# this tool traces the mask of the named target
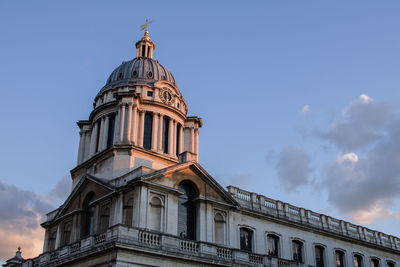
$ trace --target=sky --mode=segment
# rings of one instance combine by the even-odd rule
[[[17,247],[21,245],[23,257],[33,257],[42,251],[43,230],[38,226],[44,219],[44,214],[62,204],[71,189],[69,171],[76,166],[79,135],[77,121],[87,119],[93,108],[94,97],[105,83],[110,73],[123,61],[130,60],[136,56],[135,43],[143,34],[138,27],[149,17],[153,22],[149,29],[150,36],[156,47],[154,58],[172,72],[188,106],[188,115],[197,115],[203,119],[199,144],[199,163],[223,186],[231,184],[250,191],[400,237],[400,53],[400,2],[392,0],[384,1],[355,0],[321,1],[304,0],[296,1],[16,1],[0,1],[0,111],[2,115],[0,137],[0,262],[14,256]]]

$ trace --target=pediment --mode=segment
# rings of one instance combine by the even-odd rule
[[[199,198],[212,201],[218,202],[232,206],[238,206],[238,204],[226,190],[209,174],[196,162],[190,162],[176,165],[146,175],[142,177],[142,180],[163,186],[164,187],[177,190],[180,183],[185,180],[188,180],[196,186],[199,193]]]
[[[74,211],[81,209],[85,198],[90,192],[94,193],[97,199],[102,197],[113,192],[114,188],[101,180],[95,177],[89,175],[85,175],[78,183],[74,188],[69,196],[60,208],[57,214],[54,219],[59,218]]]

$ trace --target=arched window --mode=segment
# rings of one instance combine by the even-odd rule
[[[336,266],[339,267],[343,267],[344,265],[344,252],[340,250],[336,250],[335,252],[336,262]]]
[[[163,204],[160,198],[158,197],[153,197],[150,202],[149,221],[149,229],[155,230],[157,231],[161,231],[162,214],[162,210]]]
[[[63,229],[62,240],[62,246],[68,245],[70,242],[71,237],[72,223],[70,220],[69,222],[65,222],[63,225]]]
[[[128,226],[132,226],[133,212],[133,198],[131,197],[124,203],[123,212],[124,220],[124,224]]]
[[[214,229],[215,243],[220,244],[225,244],[225,219],[223,215],[219,212],[216,212],[214,218]]]
[[[293,240],[292,243],[293,260],[299,262],[303,262],[303,243],[301,241],[297,240]]]
[[[247,228],[240,228],[240,249],[243,250],[250,252],[252,251],[253,233],[253,232],[251,229]]]
[[[315,247],[315,257],[316,267],[324,267],[324,247],[317,245]]]
[[[100,233],[103,233],[107,231],[109,225],[110,211],[109,205],[105,205],[101,207],[100,222]]]
[[[169,129],[170,119],[168,117],[164,117],[163,120],[163,126],[162,130],[163,140],[162,148],[164,153],[167,154],[168,154],[169,150],[168,151],[169,137]]]
[[[146,112],[145,114],[144,125],[144,135],[143,144],[143,148],[147,149],[151,149],[152,143],[152,133],[153,115],[150,113]]]
[[[371,267],[379,267],[380,266],[380,262],[379,259],[375,258],[372,258],[371,261]]]
[[[391,261],[387,261],[387,267],[395,267],[395,263]]]
[[[181,129],[182,127],[180,123],[177,124],[176,140],[176,156],[180,155],[179,154],[180,148],[180,135]]]
[[[362,256],[358,254],[355,254],[353,260],[354,258],[354,267],[362,267]]]
[[[86,196],[84,203],[83,201],[83,207],[84,213],[82,217],[83,221],[82,237],[84,237],[93,234],[94,218],[94,212],[95,208],[93,204],[92,203],[95,199],[95,194],[92,192]]]
[[[178,234],[183,238],[194,240],[196,239],[196,220],[197,214],[195,204],[193,200],[198,195],[190,181],[184,181],[179,184],[178,189],[182,194],[178,197]]]
[[[109,115],[108,133],[107,140],[107,148],[109,148],[113,145],[114,139],[115,121],[115,113],[113,113]]]
[[[279,255],[279,247],[278,249],[279,243],[279,236],[278,236],[274,234],[268,234],[267,237],[267,246],[268,246],[267,250],[267,254],[270,256],[278,257]]]

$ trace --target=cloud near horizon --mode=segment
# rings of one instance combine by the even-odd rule
[[[35,257],[42,252],[43,245],[44,231],[40,225],[45,219],[45,214],[54,209],[53,203],[65,199],[65,195],[68,195],[71,189],[71,180],[69,176],[64,176],[49,193],[42,195],[37,194],[31,191],[21,189],[13,185],[6,184],[0,181],[0,213],[4,215],[0,217],[0,261],[4,261],[15,256],[18,246],[21,246],[22,256],[25,258]]]

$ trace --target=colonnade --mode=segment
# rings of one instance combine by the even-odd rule
[[[196,154],[198,153],[198,137],[199,131],[193,127],[186,127],[175,119],[161,113],[139,109],[136,104],[130,103],[121,103],[118,107],[117,112],[109,113],[102,116],[92,125],[91,129],[83,127],[80,133],[80,140],[78,158],[78,164],[88,159],[100,151],[107,149],[109,145],[116,144],[133,144],[143,148],[144,142],[145,114],[148,113],[152,115],[151,144],[151,150],[158,153],[165,153],[172,157],[175,157],[186,150]],[[164,120],[168,120],[168,134],[164,136],[163,128],[165,125]],[[167,135],[168,140],[165,144],[167,148],[164,147],[164,139]],[[107,144],[111,138],[113,144]],[[190,139],[185,143],[185,137]],[[110,123],[114,124],[113,130]],[[113,134],[112,138],[108,135]]]

